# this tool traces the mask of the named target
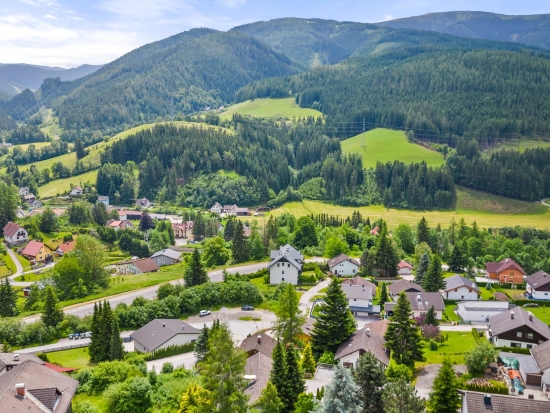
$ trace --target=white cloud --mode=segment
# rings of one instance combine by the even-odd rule
[[[393,20],[396,18],[392,15],[390,14],[386,14],[388,15],[385,15],[382,21],[388,21]]]
[[[46,13],[45,18],[53,20],[57,20],[57,17],[51,14],[47,14]]]
[[[243,5],[248,1],[246,0],[217,0],[217,3],[224,7],[233,8],[238,7]]]
[[[192,9],[193,7],[188,5],[186,1],[168,0],[158,0],[154,1],[148,0],[102,0],[97,6],[98,9],[126,17],[130,17],[137,18],[141,20],[149,20],[157,18],[167,13],[169,14],[179,12],[186,9]]]

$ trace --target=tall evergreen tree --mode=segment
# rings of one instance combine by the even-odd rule
[[[74,147],[76,154],[77,159],[79,160],[85,157],[86,155],[86,151],[84,150],[84,146],[82,141],[79,137],[75,142]]]
[[[122,340],[120,337],[120,333],[117,318],[113,315],[112,329],[110,347],[110,356],[109,358],[111,361],[116,360],[124,360],[124,349],[122,344]]]
[[[459,384],[450,359],[448,357],[444,359],[443,364],[435,378],[429,398],[427,402],[428,412],[433,413],[445,413],[456,412],[461,405],[460,395],[458,394]]]
[[[16,191],[2,180],[0,180],[0,228],[4,228],[5,225],[10,221],[15,221],[17,217],[16,214],[18,203],[19,198],[17,195]]]
[[[92,363],[97,363],[99,360],[100,347],[100,343],[102,339],[100,336],[100,324],[102,316],[102,306],[101,302],[97,303],[97,301],[94,305],[93,316],[92,314],[91,331],[92,335],[88,349],[89,356]]]
[[[425,242],[429,245],[430,245],[430,237],[429,226],[427,221],[424,216],[423,216],[421,220],[418,222],[417,227],[417,243],[420,244],[420,243]]]
[[[195,248],[190,261],[185,271],[184,278],[187,287],[190,287],[198,285],[203,284],[209,281],[208,275],[202,263],[201,259],[201,255],[198,249]]]
[[[285,349],[282,343],[278,342],[273,351],[272,356],[273,363],[272,364],[272,369],[270,375],[270,382],[274,385],[277,390],[278,395],[282,402],[285,409],[288,406],[290,397],[289,396],[288,370],[286,362],[286,358]]]
[[[365,275],[369,275],[369,274],[372,269],[372,258],[370,252],[368,248],[366,248],[363,252],[360,258],[361,270],[362,275],[367,276]]]
[[[375,248],[375,269],[381,277],[393,277],[397,276],[397,267],[399,260],[397,252],[392,244],[392,242],[388,235],[386,222],[382,221],[380,231],[377,237]]]
[[[197,212],[195,218],[193,227],[192,232],[194,239],[199,241],[203,239],[205,237],[206,231],[206,224],[204,218],[204,216],[199,212]]]
[[[385,282],[381,282],[380,285],[380,300],[379,298],[380,305],[382,305],[387,302],[388,302],[388,299],[387,286]]]
[[[318,238],[316,233],[315,224],[313,220],[309,216],[304,216],[299,218],[296,223],[296,230],[294,236],[294,243],[297,248],[304,248],[308,246],[316,246],[318,243]]]
[[[108,219],[108,215],[106,207],[104,203],[99,201],[96,201],[96,202],[92,208],[92,216],[95,223],[100,226],[104,226],[106,223]]]
[[[324,304],[320,308],[320,313],[315,322],[312,335],[312,349],[317,360],[325,351],[335,353],[339,345],[344,341],[350,337],[355,330],[355,321],[349,309],[348,302],[339,282],[333,279],[328,286]]]
[[[287,376],[287,382],[289,391],[286,408],[285,412],[292,413],[294,410],[294,406],[300,394],[305,391],[305,382],[302,376],[302,372],[300,368],[299,361],[294,345],[290,344],[287,347],[285,355],[286,356]]]
[[[5,277],[3,283],[0,284],[0,317],[13,317],[18,314],[17,303],[17,294],[11,285],[9,277]]]
[[[368,410],[364,410],[361,402],[360,389],[355,383],[349,370],[340,365],[337,365],[332,379],[325,391],[325,394],[319,410],[315,410],[319,413],[333,413],[337,412],[356,413],[361,413]]]
[[[113,318],[114,317],[109,302],[104,300],[102,309],[101,313],[101,317],[99,320],[99,334],[101,338],[100,343],[98,346],[98,361],[109,361],[111,353],[112,328]]]
[[[449,259],[449,269],[452,271],[462,271],[466,265],[462,249],[462,243],[457,241],[453,247],[451,255]]]
[[[386,347],[392,351],[392,358],[398,363],[413,367],[415,362],[424,360],[422,352],[421,337],[419,331],[411,317],[412,312],[410,303],[405,292],[400,292],[396,305],[394,308],[393,315],[390,319],[391,323],[388,326],[387,331],[384,337],[386,341]]]
[[[426,316],[424,320],[424,324],[426,325],[430,325],[439,326],[439,321],[437,318],[437,316],[433,304],[426,314]]]
[[[236,263],[242,263],[248,261],[249,257],[249,254],[246,240],[244,236],[243,224],[240,220],[236,220],[234,227],[234,235],[232,241],[232,249],[233,261]]]
[[[197,364],[204,360],[207,354],[208,348],[208,343],[209,329],[205,323],[203,327],[200,332],[200,333],[195,342],[194,349],[194,354],[197,360]]]
[[[314,373],[316,368],[316,364],[311,347],[311,345],[308,341],[305,346],[303,351],[301,363],[302,369],[305,373],[309,373],[312,374]]]
[[[429,268],[430,263],[430,259],[429,254],[425,252],[421,255],[420,260],[416,269],[416,273],[414,281],[418,284],[422,285],[423,281],[424,278]]]
[[[45,292],[44,306],[42,316],[42,320],[44,324],[48,327],[56,327],[64,318],[64,314],[62,310],[59,305],[59,301],[52,286],[50,285],[46,287]]]
[[[416,389],[403,378],[398,379],[400,380],[390,382],[384,387],[382,399],[383,401],[385,413],[425,413],[426,409],[425,403],[423,399],[417,395]],[[454,411],[449,411],[448,413],[454,413]]]
[[[301,310],[299,308],[299,299],[294,286],[288,282],[279,295],[278,306],[276,313],[277,319],[274,325],[274,330],[278,338],[283,344],[294,343],[298,340],[298,337],[301,333],[301,329],[305,321],[305,316],[301,314]]]
[[[423,284],[422,285],[426,292],[437,292],[445,287],[445,283],[441,268],[441,260],[437,254],[435,254],[430,264],[428,271],[423,280]]]
[[[355,381],[359,389],[360,394],[360,398],[362,402],[364,411],[371,413],[384,413],[384,406],[382,400],[383,389],[386,382],[385,367],[374,355],[371,351],[360,356],[355,366]]]

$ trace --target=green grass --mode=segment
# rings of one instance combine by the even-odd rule
[[[488,301],[492,299],[493,297],[493,290],[488,290],[484,287],[480,287],[480,291],[482,292],[481,299],[481,300],[486,301]]]
[[[464,354],[476,346],[476,342],[470,330],[467,332],[443,332],[443,334],[448,335],[448,340],[444,343],[435,351],[430,350],[429,345],[426,341],[424,344],[423,350],[426,361],[414,364],[416,368],[431,364],[442,364],[445,357],[449,356],[451,360],[454,364],[464,364]]]
[[[239,103],[229,107],[221,116],[222,119],[231,119],[234,113],[238,113],[243,115],[247,115],[257,117],[277,119],[283,119],[297,117],[305,117],[310,116],[317,117],[322,116],[322,113],[316,110],[308,108],[302,108],[298,106],[293,98],[286,98],[284,99],[256,99],[252,101],[247,101]]]
[[[541,321],[550,326],[550,307],[544,307],[536,308],[528,307],[530,308],[525,308],[525,310],[532,312],[535,316],[541,320]]]
[[[29,270],[31,267],[29,260],[28,260],[24,257],[16,253],[15,255],[21,264],[23,268],[23,271]]]
[[[3,277],[12,273],[10,271],[9,268],[5,265],[0,265],[0,277]]]
[[[80,175],[72,176],[67,178],[55,180],[48,183],[49,184],[44,185],[39,188],[39,193],[41,197],[52,197],[61,194],[69,192],[71,188],[71,184],[74,186],[82,186],[87,182],[91,183],[95,186],[98,170],[92,170]]]
[[[500,214],[517,215],[521,214],[530,215],[545,215],[549,212],[550,208],[541,204],[527,202],[503,197],[462,187],[457,187],[457,210],[462,211],[474,211],[483,212],[491,214]]]
[[[247,316],[246,316],[239,317],[239,320],[246,321],[261,321],[261,318],[257,317]]]
[[[31,273],[18,276],[14,278],[15,281],[20,282],[36,282],[48,277],[52,275],[50,273],[46,271],[46,272],[40,274],[36,273]]]
[[[20,148],[24,151],[28,151],[27,150],[30,145],[33,145],[37,148],[35,149],[40,149],[51,145],[51,142],[36,142],[34,143],[15,145],[9,148],[9,151],[13,151],[16,147]]]
[[[445,307],[445,311],[444,313],[449,321],[461,321],[461,319],[453,310],[455,307],[456,309],[456,304],[446,304]]]
[[[546,148],[550,147],[550,141],[528,140],[520,140],[518,141],[507,141],[499,143],[492,147],[488,150],[483,152],[487,157],[494,153],[503,149],[512,149],[523,153],[526,149],[541,148]]]
[[[82,369],[94,366],[95,364],[89,362],[88,347],[79,348],[59,351],[56,352],[46,353],[50,363],[55,363],[67,368],[77,368]]]
[[[4,261],[6,265],[6,267],[12,272],[10,273],[15,273],[16,271],[16,267],[11,256],[6,253],[6,254],[4,257]]]
[[[409,142],[404,132],[379,128],[361,134],[343,141],[341,145],[343,153],[356,153],[361,155],[363,159],[363,164],[366,168],[375,167],[378,161],[385,163],[399,160],[408,164],[412,162],[417,163],[424,161],[430,166],[439,166],[444,163],[444,156],[438,152],[428,149],[416,144]]]

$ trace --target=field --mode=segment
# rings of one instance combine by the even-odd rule
[[[398,160],[408,163],[412,162],[417,163],[424,161],[430,166],[439,166],[444,163],[444,156],[438,152],[427,149],[419,145],[409,142],[404,132],[386,129],[375,129],[370,131],[345,140],[341,144],[343,152],[347,154],[352,153],[356,153],[361,155],[363,159],[363,164],[366,168],[375,167],[378,160],[384,163],[391,161]]]
[[[41,197],[50,197],[70,191],[71,187],[71,184],[81,186],[87,182],[89,182],[95,185],[98,170],[93,170],[85,173],[67,178],[52,181],[45,185],[39,187],[39,193]]]
[[[539,148],[546,148],[550,147],[550,141],[528,140],[521,140],[517,141],[507,141],[499,143],[484,152],[488,157],[493,153],[499,151],[503,149],[512,149],[523,153],[526,149]]]
[[[272,211],[276,217],[286,211],[298,217],[307,215],[324,213],[344,217],[351,216],[354,211],[360,211],[364,218],[370,217],[371,222],[381,218],[387,221],[390,228],[395,228],[401,223],[416,225],[424,215],[431,226],[441,225],[446,228],[453,218],[457,223],[463,217],[468,224],[476,221],[479,226],[487,228],[492,227],[498,228],[505,225],[533,227],[541,229],[550,228],[550,208],[540,204],[528,203],[486,194],[463,188],[457,188],[458,201],[456,211],[424,211],[402,210],[387,208],[382,205],[375,205],[359,207],[346,207],[317,201],[305,200],[301,202],[294,202],[288,203]],[[521,214],[516,213],[521,210]]]
[[[310,116],[317,117],[322,116],[322,113],[316,110],[308,108],[301,108],[295,103],[295,99],[291,98],[287,98],[285,99],[258,99],[251,101],[242,102],[229,107],[226,111],[221,114],[221,119],[231,119],[233,114],[236,113],[257,117],[277,119],[285,118],[302,117]]]
[[[444,343],[436,350],[430,350],[428,343],[425,343],[423,350],[426,361],[414,364],[416,368],[431,364],[442,364],[445,357],[449,356],[453,364],[464,364],[464,353],[472,349],[476,346],[476,342],[471,332],[444,332],[443,334],[448,335],[448,340]]]
[[[59,351],[56,352],[46,353],[50,363],[55,363],[67,368],[77,368],[81,369],[91,367],[95,365],[89,362],[88,347],[79,348]]]

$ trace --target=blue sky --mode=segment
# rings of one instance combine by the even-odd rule
[[[282,17],[320,18],[364,22],[376,22],[434,12],[461,10],[476,10],[508,14],[537,14],[550,13],[550,0],[331,0],[117,0],[0,0],[0,63],[25,63],[67,67],[73,67],[82,64],[100,64],[109,62],[139,46],[196,27],[206,27],[223,30],[245,23]]]

